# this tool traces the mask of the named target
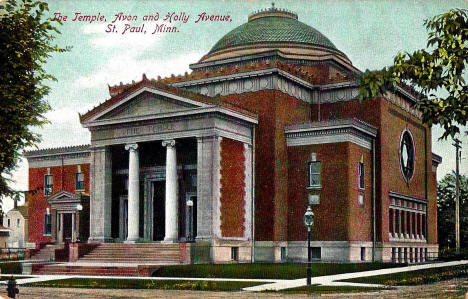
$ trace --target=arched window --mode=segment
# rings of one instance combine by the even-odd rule
[[[409,130],[405,130],[402,134],[400,144],[399,153],[400,163],[400,167],[402,175],[406,182],[410,181],[414,173],[414,166],[415,154],[413,138]]]

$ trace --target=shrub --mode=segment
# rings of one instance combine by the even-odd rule
[[[21,274],[22,272],[22,267],[21,263],[17,262],[4,262],[0,264],[0,269],[2,274]]]
[[[452,261],[468,259],[468,248],[462,248],[458,254],[455,249],[450,248],[446,248],[441,250],[440,250],[438,259],[442,261]]]

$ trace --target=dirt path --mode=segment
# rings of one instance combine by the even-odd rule
[[[328,298],[399,298],[397,299],[409,298],[413,299],[420,298],[460,298],[465,299],[465,295],[468,291],[468,279],[456,279],[434,284],[401,288],[394,290],[387,290],[378,292],[364,293],[357,293],[317,295],[288,295],[272,293],[227,292],[176,291],[170,290],[131,290],[109,289],[48,288],[32,287],[20,287],[20,293],[18,298],[60,298],[75,299],[70,297],[83,298],[97,298],[101,299],[108,298],[161,298],[202,299],[208,298],[215,299],[227,298],[231,299],[250,298],[266,299],[283,298],[317,298],[326,296]],[[5,291],[1,290],[2,294]]]

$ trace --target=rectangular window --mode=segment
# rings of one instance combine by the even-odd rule
[[[421,235],[420,228],[421,230],[420,219],[420,215],[418,212],[416,215],[416,232],[415,230],[416,235],[420,235],[419,236]]]
[[[44,217],[44,235],[50,235],[51,233],[51,215],[49,214],[45,214]]]
[[[231,247],[231,260],[234,261],[238,261],[239,259],[239,247]]]
[[[53,191],[53,176],[49,174],[44,176],[44,195],[51,195]]]
[[[405,222],[406,218],[405,215],[405,211],[400,211],[401,221],[401,227],[400,234],[403,234],[403,238],[405,236],[406,230],[406,226]]]
[[[312,259],[316,259],[320,260],[321,258],[321,247],[312,247],[310,248],[311,252],[311,257]]]
[[[393,236],[394,232],[394,228],[393,213],[393,209],[389,209],[389,231],[392,236]]]
[[[366,249],[365,247],[361,247],[361,261],[365,261],[366,259]]]
[[[309,183],[309,187],[321,187],[321,162],[317,161],[313,161],[315,162],[310,162],[308,163]]]
[[[426,220],[427,222],[426,215],[422,215],[422,233],[424,238],[426,238],[427,233],[426,228],[427,230]]]
[[[399,237],[400,231],[400,219],[399,210],[394,210],[395,216],[395,234],[398,238]]]
[[[359,187],[360,189],[364,189],[365,186],[364,181],[364,164],[363,162],[359,162],[358,169],[359,183]]]
[[[80,172],[75,174],[75,189],[78,190],[83,190],[85,189],[84,182],[84,173]]]
[[[7,219],[7,227],[10,227],[11,223],[10,224],[10,219]]]
[[[17,227],[20,227],[20,220],[18,217],[17,222]]]
[[[406,223],[407,227],[406,232],[408,234],[410,234],[410,212],[406,212]]]

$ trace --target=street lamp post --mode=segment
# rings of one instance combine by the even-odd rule
[[[314,222],[314,217],[315,217],[313,213],[310,205],[309,205],[304,215],[304,224],[307,228],[308,234],[308,246],[307,248],[308,252],[307,257],[308,255],[307,274],[307,285],[311,285],[311,249],[310,251],[311,227],[313,226]]]

